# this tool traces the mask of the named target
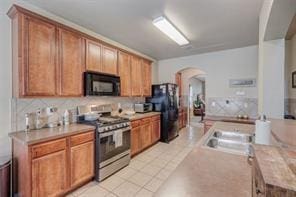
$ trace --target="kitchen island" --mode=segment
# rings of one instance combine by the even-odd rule
[[[201,139],[196,146],[180,164],[175,171],[158,190],[155,196],[164,197],[191,197],[200,196],[213,197],[217,196],[222,197],[238,196],[243,197],[250,197],[254,191],[256,196],[256,189],[252,186],[254,174],[252,176],[252,170],[254,162],[251,162],[246,155],[234,154],[217,150],[206,146],[205,144],[212,135],[215,130],[233,131],[238,130],[242,133],[254,133],[255,126],[250,124],[243,124],[224,122],[216,122],[206,134]],[[279,166],[278,169],[284,169],[285,173],[290,172],[289,177],[277,177],[281,180],[288,180],[290,181],[286,184],[287,188],[281,188],[279,184],[272,187],[278,190],[281,189],[288,189],[293,194],[296,183],[295,175],[292,170],[294,165],[293,158],[288,156],[288,158],[283,155],[279,155],[281,163],[275,163]],[[271,137],[271,142],[273,146],[265,146],[265,149],[273,149],[285,150],[281,143],[276,140],[276,133],[284,134],[283,133],[275,129],[277,127],[273,124],[274,131]],[[260,172],[263,170],[263,179],[270,169],[262,169],[262,159],[258,152],[257,153],[260,158],[256,161]],[[258,149],[256,146],[255,151],[255,156]],[[274,181],[273,183],[277,183],[279,181]],[[265,182],[266,185],[271,182]],[[293,131],[285,131],[289,133]]]
[[[188,155],[161,187],[158,191],[155,196],[164,197],[193,197],[200,196],[217,197],[215,196],[224,197],[235,196],[246,197],[250,197],[252,190],[252,183],[251,166],[247,161],[247,156],[232,154],[211,149],[205,146],[204,144],[211,135],[216,129],[227,130],[234,130],[240,127],[240,131],[247,133],[254,133],[254,125],[230,123],[221,122],[217,122],[201,139],[194,149]]]

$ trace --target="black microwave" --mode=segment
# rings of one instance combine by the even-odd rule
[[[84,75],[84,92],[85,96],[120,96],[120,77],[113,75],[104,74],[95,72],[85,72]]]

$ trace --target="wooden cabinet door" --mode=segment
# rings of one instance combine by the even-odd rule
[[[131,59],[131,76],[132,96],[142,96],[142,80],[143,82],[142,74],[142,70],[141,59],[135,56],[132,56]]]
[[[71,187],[74,187],[90,179],[94,176],[94,156],[95,158],[94,151],[94,141],[90,141],[90,142],[85,143],[72,147],[70,152],[71,156]]]
[[[116,75],[118,75],[117,64],[117,50],[113,48],[105,46],[103,46],[102,56],[103,64],[103,72],[106,73]]]
[[[101,72],[102,72],[102,47],[100,43],[94,41],[88,40],[86,40],[86,69],[90,71]]]
[[[151,65],[149,61],[145,60],[143,60],[142,62],[142,66],[143,82],[142,86],[143,90],[143,96],[151,96],[151,80],[152,82],[151,77]]]
[[[141,148],[141,137],[140,139],[141,127],[139,126],[137,127],[135,127],[131,129],[131,155],[133,155],[139,152]]]
[[[131,70],[130,59],[130,55],[126,53],[120,51],[118,54],[118,67],[121,84],[121,96],[131,96]]]
[[[179,129],[182,129],[183,127],[183,113],[181,112],[180,111],[178,119],[179,123]]]
[[[57,89],[57,67],[56,34],[56,30],[55,26],[49,23],[33,18],[25,16],[24,23],[24,36],[23,40],[24,44],[24,55],[23,59],[24,67],[20,78],[24,83],[20,85],[22,90],[21,92],[21,96],[52,96],[56,95]]]
[[[150,144],[151,146],[151,136],[152,126],[151,122],[149,123],[148,123],[141,125],[141,131],[140,135],[141,139],[141,145],[142,147],[140,148],[145,148],[149,146]]]
[[[83,58],[84,43],[82,37],[77,34],[63,29],[59,29],[59,33],[60,55],[60,90],[59,94],[62,96],[82,96],[83,93],[82,88],[83,86],[82,77],[84,69]]]
[[[151,135],[152,143],[157,142],[160,138],[160,126],[161,128],[160,122],[161,124],[160,120],[155,120],[157,121],[153,121],[152,124],[152,130]]]
[[[177,93],[179,93],[179,97],[183,96],[182,95],[182,77],[181,72],[180,74],[179,72],[175,74],[175,81],[179,88],[179,92]]]
[[[66,172],[66,150],[61,151],[57,152],[32,160],[32,196],[35,197],[45,196],[49,197],[60,196],[65,192],[66,188],[67,177]]]

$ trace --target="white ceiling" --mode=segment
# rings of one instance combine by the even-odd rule
[[[44,9],[52,13],[84,27],[154,58],[158,60],[195,54],[240,47],[257,44],[258,40],[258,22],[259,14],[263,0],[82,0],[52,0],[48,1],[40,0],[25,0],[25,1]],[[179,46],[167,37],[152,24],[152,20],[161,15],[165,16],[176,25],[190,41],[191,46],[184,48]]]

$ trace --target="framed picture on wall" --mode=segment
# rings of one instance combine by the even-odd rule
[[[292,73],[292,88],[296,88],[296,71],[295,71],[293,72]]]

